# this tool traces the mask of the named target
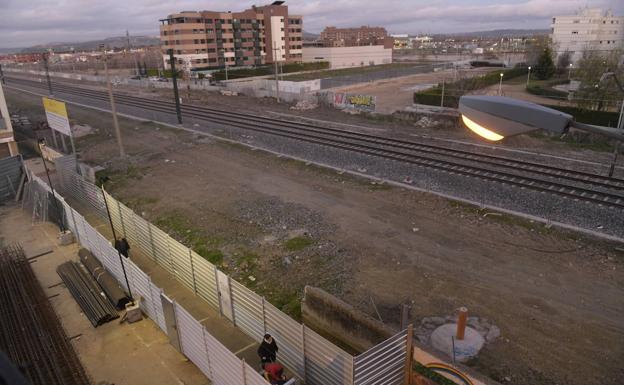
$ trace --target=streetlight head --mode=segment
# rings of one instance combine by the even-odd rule
[[[566,132],[572,120],[572,116],[559,111],[521,100],[498,96],[461,96],[459,103],[459,108],[464,124],[472,131],[490,141],[499,141],[506,137],[522,134],[541,129],[557,134]]]
[[[500,77],[503,77],[504,75],[504,73],[500,73]]]
[[[528,66],[528,69],[531,70],[531,66]]]

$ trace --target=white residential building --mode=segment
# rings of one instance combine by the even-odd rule
[[[372,46],[329,47],[304,47],[302,56],[303,62],[315,62],[324,61],[329,62],[331,69],[335,69],[353,67],[373,65],[388,64],[392,63],[392,49],[386,48],[382,45],[374,45]]]
[[[594,9],[584,8],[575,15],[569,16],[559,16],[553,17],[551,27],[551,37],[558,55],[568,51],[571,53],[572,62],[574,63],[581,58],[584,50],[596,50],[602,52],[606,52],[624,48],[624,16],[614,16],[611,10],[604,12],[600,9]]]

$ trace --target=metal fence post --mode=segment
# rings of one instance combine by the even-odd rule
[[[247,384],[246,375],[245,360],[243,357],[241,360],[241,372],[243,381],[243,385],[245,385]]]
[[[151,256],[154,261],[156,261],[156,263],[160,265],[156,256],[155,248],[153,240],[152,232],[151,227],[152,226],[150,222],[146,221],[147,224],[150,241],[151,249]]]
[[[302,362],[303,376],[304,382],[307,378],[306,377],[307,369],[306,371],[306,366],[305,341],[305,326],[302,322],[301,327],[301,340],[302,358]]]
[[[262,308],[262,315],[263,329],[263,333],[266,334],[267,332],[266,324],[265,305],[265,297],[262,297],[262,302],[261,300]]]
[[[412,363],[413,329],[413,324],[409,324],[407,329],[406,344],[406,357],[405,370],[404,385],[409,385],[410,383],[412,372],[412,367],[413,367]]]
[[[224,316],[223,312],[221,300],[221,295],[219,287],[219,279],[218,275],[217,268],[213,266],[214,275],[215,279],[215,288],[217,292],[217,299],[219,307],[219,310],[220,316]]]
[[[230,309],[232,316],[232,322],[234,326],[237,326],[236,321],[236,316],[234,310],[234,300],[232,291],[231,278],[228,274],[227,278],[228,282],[228,287],[230,303]]]
[[[189,258],[191,267],[191,271],[193,282],[193,287],[194,293],[198,294],[197,293],[196,280],[195,275],[193,259],[192,255],[192,251],[189,247]]]
[[[67,205],[69,209],[68,211],[70,212],[72,220],[73,226],[74,235],[77,239],[79,244],[83,244],[82,243],[76,222],[74,214],[74,210],[68,205]]]
[[[119,201],[115,199],[119,215],[119,220],[121,225],[124,238],[128,239],[127,238],[126,230],[120,205],[121,206]]]

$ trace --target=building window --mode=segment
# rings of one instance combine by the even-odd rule
[[[575,24],[579,24],[580,22],[580,20],[573,20],[574,25]]]
[[[573,36],[574,35],[578,35],[578,31],[572,31]]]

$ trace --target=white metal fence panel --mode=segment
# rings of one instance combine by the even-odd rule
[[[124,231],[125,231],[124,235],[131,247],[140,248],[139,244],[139,240],[136,229],[135,225],[134,216],[135,216],[134,212],[124,205],[118,202],[120,209],[121,217]]]
[[[154,320],[162,331],[167,335],[167,329],[163,312],[162,304],[161,299],[161,294],[163,291],[152,283],[150,283],[152,305],[154,310],[155,316]]]
[[[246,363],[244,364],[245,368],[245,385],[269,385],[269,381],[268,383],[263,376],[258,373],[257,369],[253,368],[253,367]]]
[[[191,251],[191,255],[195,274],[195,283],[198,295],[209,303],[215,310],[220,310],[216,278],[216,270],[213,264],[207,261],[201,256],[193,251]]]
[[[188,313],[181,305],[174,303],[174,307],[176,315],[177,326],[182,352],[187,357],[209,378],[213,376],[210,368],[210,364],[208,360],[208,354],[204,340],[204,327]]]
[[[155,255],[152,246],[151,238],[150,225],[147,221],[138,215],[134,215],[134,222],[138,239],[137,245],[143,253],[146,256],[155,261]]]
[[[150,229],[152,237],[152,241],[154,249],[156,262],[163,268],[175,276],[175,273],[173,267],[171,263],[171,258],[169,248],[169,236],[165,232],[150,224]]]
[[[265,332],[263,308],[263,298],[231,278],[230,284],[232,295],[232,300],[234,315],[235,325],[257,342],[261,341]]]
[[[129,259],[127,266],[132,278],[130,283],[133,294],[135,298],[141,297],[140,305],[142,310],[156,323],[158,317],[152,301],[151,281],[148,275],[144,272]]]
[[[214,385],[235,385],[244,384],[244,380],[242,370],[242,361],[240,360],[204,329],[203,328],[206,346],[213,375],[211,379]]]
[[[19,184],[23,174],[22,161],[21,156],[14,156],[0,159],[0,203],[12,199],[14,199],[19,189]]]
[[[303,326],[292,319],[270,304],[265,302],[265,315],[266,331],[276,339],[279,349],[278,356],[278,360],[286,365],[294,374],[303,379],[305,375],[304,362],[304,343]]]
[[[404,330],[354,358],[354,381],[355,385],[398,385],[403,384],[406,355],[407,335],[407,331]]]
[[[186,287],[195,292],[195,287],[193,273],[193,268],[191,261],[190,250],[186,247],[172,238],[168,237],[170,255],[170,259],[172,263],[174,273],[177,279],[186,286]]]
[[[108,204],[109,211],[110,215],[110,219],[111,219],[118,239],[124,237],[125,232],[122,223],[120,212],[119,204],[117,200],[110,197],[107,193],[103,192],[103,196],[105,197]]]
[[[353,357],[340,349],[321,336],[306,327],[304,328],[305,334],[306,372],[306,383],[312,385],[353,385]]]

